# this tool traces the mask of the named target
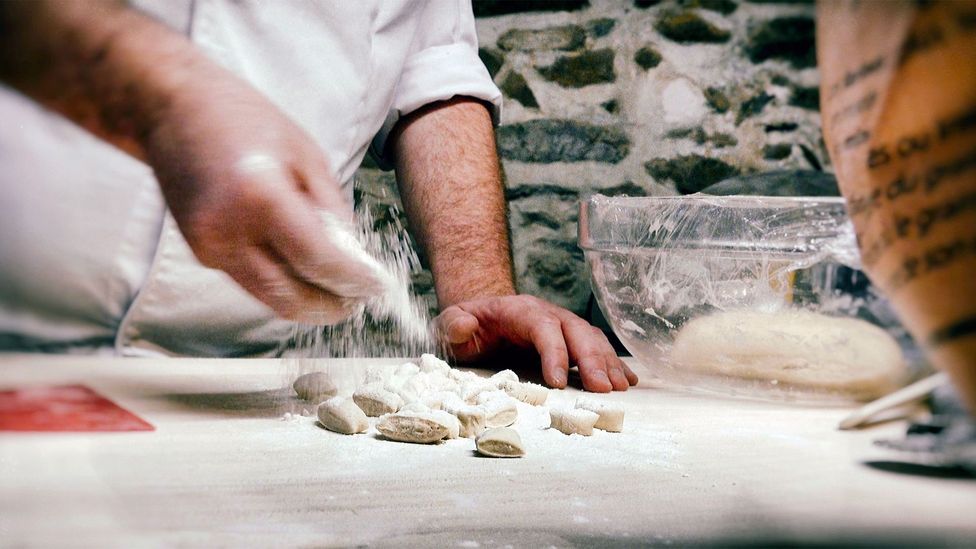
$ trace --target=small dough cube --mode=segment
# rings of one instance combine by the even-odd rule
[[[510,380],[504,380],[499,384],[499,388],[504,391],[510,396],[518,400],[534,406],[544,405],[548,397],[549,391],[546,387],[530,382],[514,382]]]
[[[463,402],[459,404],[452,403],[446,404],[444,410],[449,413],[453,414],[460,421],[460,436],[466,438],[473,438],[477,436],[485,430],[487,417],[486,411],[483,407],[479,406],[468,405]]]
[[[458,417],[442,410],[434,410],[427,412],[427,416],[448,428],[447,439],[456,439],[460,437],[461,424]]]
[[[478,405],[485,410],[486,418],[486,427],[490,428],[511,426],[517,420],[518,414],[516,401],[504,394],[504,397],[490,399]]]
[[[298,377],[293,384],[293,388],[300,398],[310,402],[319,403],[336,395],[338,391],[337,387],[329,374],[322,372],[313,372]]]
[[[525,451],[518,433],[513,429],[506,427],[500,427],[498,428],[488,429],[476,438],[476,450],[483,455],[493,457],[510,458],[521,457],[525,455]]]
[[[558,430],[566,435],[577,434],[588,436],[592,435],[593,427],[599,418],[598,414],[588,410],[580,409],[560,409],[554,408],[550,410],[550,427]]]
[[[433,443],[441,440],[448,436],[450,432],[449,427],[426,414],[405,413],[407,414],[394,413],[381,416],[376,425],[377,430],[387,438],[393,441],[426,444]]]
[[[508,394],[504,391],[499,389],[494,389],[496,390],[482,392],[482,393],[478,395],[477,404],[484,404],[490,401],[495,400],[505,400],[510,398]]]
[[[353,395],[353,400],[362,410],[368,417],[377,417],[395,412],[404,404],[402,398],[398,395],[375,385],[368,385],[360,388]]]
[[[484,378],[477,378],[472,380],[466,381],[461,383],[461,397],[470,404],[474,404],[478,402],[478,398],[482,393],[496,391],[497,389],[494,383]]]
[[[367,369],[363,381],[361,385],[374,384],[384,385],[389,377],[392,375],[392,367],[388,365],[384,365],[382,366],[372,366]]]
[[[368,419],[364,412],[358,407],[352,399],[344,397],[334,397],[318,405],[317,414],[320,422],[328,430],[344,434],[364,433],[369,427]]]
[[[624,408],[618,403],[603,402],[587,397],[579,397],[575,404],[575,408],[587,410],[598,414],[599,418],[594,426],[594,428],[610,432],[621,432],[624,419]]]
[[[432,409],[425,404],[419,401],[415,401],[404,405],[397,411],[403,413],[429,413]]]
[[[406,362],[397,367],[395,371],[394,370],[394,375],[406,378],[414,375],[420,372],[420,369],[418,365],[411,362]]]
[[[451,370],[450,365],[444,361],[431,354],[424,354],[420,357],[419,366],[421,372],[442,374],[442,375],[447,376]]]
[[[421,401],[432,409],[444,409],[448,404],[453,405],[462,405],[466,403],[454,392],[450,391],[436,391],[425,394],[422,398]]]
[[[464,382],[473,380],[480,379],[478,375],[472,372],[452,368],[448,373],[448,377],[457,383],[460,384]]]
[[[518,376],[513,370],[508,369],[497,372],[488,378],[497,385],[496,386],[501,389],[500,382],[506,381],[519,382]]]

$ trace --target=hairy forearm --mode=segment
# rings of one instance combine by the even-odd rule
[[[426,107],[402,120],[392,136],[397,175],[405,208],[415,237],[428,258],[434,276],[439,305],[443,308],[466,300],[515,294],[503,188],[490,117],[484,105],[474,99],[456,98]]]
[[[116,1],[74,2],[40,1],[0,3],[0,79],[45,106],[60,113],[96,135],[142,160],[146,158],[145,139],[169,105],[175,91],[183,87],[207,62],[184,37],[167,29]]]

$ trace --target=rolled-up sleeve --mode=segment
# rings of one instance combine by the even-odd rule
[[[489,106],[494,124],[499,124],[501,112],[501,94],[478,55],[478,43],[470,0],[431,0],[426,6],[398,82],[392,106],[381,129],[372,142],[371,151],[384,167],[389,167],[391,159],[384,156],[386,142],[390,132],[400,118],[428,104],[461,96],[471,97],[483,101]]]

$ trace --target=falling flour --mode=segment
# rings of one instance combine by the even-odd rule
[[[352,229],[327,216],[324,221],[335,243],[348,253],[361,257],[374,271],[382,291],[366,301],[348,321],[334,326],[295,325],[280,351],[301,374],[293,385],[297,393],[310,402],[324,401],[317,409],[319,422],[329,430],[351,435],[373,429],[389,441],[427,444],[461,438],[475,439],[478,453],[495,457],[514,457],[526,454],[519,433],[510,427],[519,420],[519,406],[543,407],[550,391],[541,385],[523,382],[509,369],[486,378],[453,368],[435,355],[448,356],[448,348],[436,339],[427,305],[411,292],[411,274],[418,271],[420,263],[394,211],[390,211],[393,222],[386,229],[374,230],[372,217],[365,208],[357,214],[358,226]],[[347,372],[321,371],[319,357],[374,358],[386,356],[420,356],[420,360],[391,367],[374,367],[360,376]],[[569,416],[594,415],[593,422],[586,421],[590,433],[597,413],[574,409]],[[588,431],[579,424],[563,432]]]

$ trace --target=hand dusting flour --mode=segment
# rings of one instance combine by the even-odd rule
[[[419,260],[395,214],[393,224],[380,231],[374,230],[371,216],[365,208],[357,216],[358,224],[354,229],[326,214],[324,223],[334,244],[372,270],[380,290],[366,301],[348,321],[335,326],[296,325],[283,353],[295,358],[288,363],[295,393],[309,405],[286,412],[284,420],[316,414],[322,427],[345,438],[431,445],[464,438],[480,455],[498,458],[520,458],[532,450],[527,450],[521,436],[524,427],[538,429],[540,424],[571,436],[592,435],[594,428],[617,432],[622,428],[623,410],[618,406],[604,406],[589,400],[549,410],[545,407],[550,391],[542,386],[522,381],[509,369],[487,377],[453,368],[433,353],[441,349],[440,356],[446,356],[447,345],[439,346],[427,308],[411,291],[410,274],[419,269]],[[380,357],[384,356],[420,356],[419,361],[374,368],[368,371],[321,371],[320,357]],[[361,289],[349,287],[350,295]],[[379,434],[364,438],[366,432]],[[544,421],[536,410],[543,410]],[[526,413],[530,418],[519,420]]]

